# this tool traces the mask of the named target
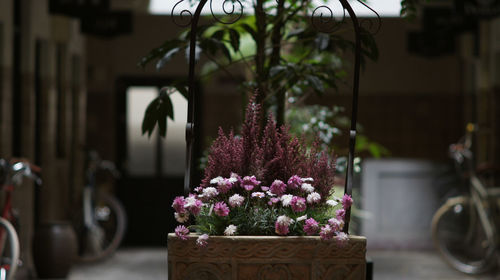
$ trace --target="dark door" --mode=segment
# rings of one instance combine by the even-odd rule
[[[187,113],[187,100],[177,92],[172,94],[171,98],[174,106],[174,122],[169,120],[167,126],[167,138],[161,138],[156,131],[150,137],[141,134],[141,126],[144,113],[147,106],[158,94],[161,86],[167,84],[168,80],[148,79],[127,79],[119,79],[118,86],[118,123],[117,164],[123,174],[116,189],[118,198],[122,201],[126,209],[128,217],[128,229],[124,241],[124,245],[166,245],[167,233],[173,231],[176,225],[171,206],[174,197],[183,194],[183,183],[185,164],[185,129]]]

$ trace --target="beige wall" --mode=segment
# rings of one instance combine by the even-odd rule
[[[31,242],[34,230],[34,212],[38,213],[41,222],[68,219],[71,215],[71,191],[80,189],[83,185],[85,118],[85,82],[84,78],[85,68],[84,37],[80,34],[77,20],[59,16],[53,16],[48,13],[48,0],[24,0],[21,4],[22,21],[21,26],[21,91],[17,94],[21,94],[21,154],[17,155],[34,161],[35,153],[36,100],[35,95],[35,58],[36,42],[41,41],[41,89],[40,93],[41,103],[41,161],[43,185],[40,194],[40,209],[34,209],[34,188],[32,182],[26,182],[14,191],[14,207],[20,211],[20,236],[25,272],[32,269],[31,254]],[[0,115],[0,157],[7,158],[13,157],[12,146],[12,101],[13,87],[12,83],[13,67],[13,2],[19,0],[2,0],[0,4],[0,22],[2,26],[3,35],[0,71]],[[63,82],[64,108],[64,117],[63,121],[66,157],[60,158],[56,157],[56,110],[57,104],[56,79],[56,47],[59,42],[66,45],[64,72],[67,73]],[[71,62],[74,55],[80,58],[79,81],[75,86],[71,76],[73,66]]]

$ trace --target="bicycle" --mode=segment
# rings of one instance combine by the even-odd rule
[[[449,152],[459,172],[465,167],[465,172],[461,173],[467,183],[462,195],[451,197],[438,209],[432,220],[432,235],[435,246],[443,258],[449,265],[457,270],[467,274],[477,274],[486,272],[498,265],[499,255],[498,247],[499,243],[498,237],[500,217],[500,187],[498,179],[500,175],[498,168],[484,165],[474,169],[473,154],[471,150],[473,133],[478,128],[474,125],[468,123],[465,136],[458,143],[450,145]]]
[[[82,262],[94,262],[111,256],[119,246],[124,236],[127,218],[124,208],[120,202],[114,197],[97,188],[97,174],[102,171],[109,173],[115,177],[119,177],[119,173],[112,162],[101,159],[97,153],[93,151],[89,153],[86,174],[86,184],[83,189],[82,198],[82,211],[75,216],[74,223],[74,227],[77,234],[79,243],[78,260]]]
[[[19,258],[20,252],[20,244],[17,232],[14,226],[16,224],[16,217],[12,207],[12,194],[14,190],[14,185],[21,185],[23,177],[34,179],[37,184],[41,185],[41,180],[34,172],[40,173],[41,168],[25,160],[13,159],[9,162],[4,159],[0,159],[0,185],[2,190],[6,192],[5,202],[0,219],[0,280],[13,280],[20,262]]]

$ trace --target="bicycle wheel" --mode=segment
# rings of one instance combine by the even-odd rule
[[[0,280],[9,280],[14,279],[18,264],[20,251],[19,247],[19,243],[18,236],[14,228],[10,222],[4,218],[0,217]]]
[[[95,225],[89,229],[85,229],[83,226],[83,221],[79,223],[80,229],[76,229],[79,236],[80,244],[79,253],[79,260],[83,262],[93,262],[108,257],[114,253],[122,241],[125,232],[126,224],[126,216],[125,211],[121,203],[116,198],[103,194],[97,197],[94,209],[94,214]]]
[[[494,260],[495,246],[494,240],[488,240],[476,210],[470,202],[469,198],[464,196],[450,198],[444,205],[440,207],[434,216],[432,222],[432,236],[436,247],[446,262],[454,268],[464,273],[471,274],[477,274],[482,273],[491,268]]]

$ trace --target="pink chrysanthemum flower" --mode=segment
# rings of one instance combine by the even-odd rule
[[[227,206],[225,202],[217,202],[214,207],[214,211],[216,215],[223,217],[228,215],[230,211],[228,206]]]
[[[208,244],[208,240],[209,236],[207,234],[203,234],[199,236],[196,241],[196,245],[199,247],[206,247]]]
[[[290,177],[287,183],[288,188],[292,189],[296,189],[300,187],[302,183],[302,178],[297,175],[292,175],[294,176]]]
[[[345,218],[345,213],[346,213],[345,209],[340,209],[336,210],[336,217],[338,220],[342,220],[342,222]]]
[[[261,182],[257,180],[255,176],[245,176],[241,181],[241,185],[245,190],[250,191],[252,190],[261,183]]]
[[[228,192],[233,187],[233,183],[228,179],[223,179],[218,182],[217,187],[218,192],[224,194]]]
[[[310,218],[306,220],[304,225],[303,228],[304,232],[308,235],[314,235],[318,232],[319,228],[319,225],[317,221],[312,218]]]
[[[326,225],[322,227],[320,232],[320,236],[322,240],[329,240],[333,238],[335,232],[334,231],[329,224],[326,224]]]
[[[238,194],[234,194],[228,199],[229,205],[233,208],[238,207],[242,205],[245,199],[244,197]]]
[[[341,247],[341,248],[346,246],[347,245],[349,240],[349,236],[347,234],[343,232],[339,232],[336,237],[336,240],[337,246]]]
[[[186,240],[188,239],[187,236],[189,234],[189,230],[184,226],[182,225],[180,225],[175,228],[175,232],[176,236],[180,238],[182,240]]]
[[[186,211],[184,205],[185,205],[185,201],[184,197],[180,196],[179,196],[174,199],[172,206],[177,213],[185,213]]]
[[[201,200],[198,200],[194,194],[190,194],[187,198],[184,199],[184,208],[186,209],[194,215],[198,215],[201,210],[201,208],[203,204]]]
[[[343,220],[339,220],[335,218],[332,218],[328,220],[328,224],[332,227],[333,230],[337,232],[342,230],[344,225],[344,224]]]
[[[286,190],[286,184],[280,180],[276,180],[271,184],[270,189],[270,191],[275,194],[278,195],[282,195]]]
[[[279,202],[280,200],[280,199],[276,197],[272,197],[268,202],[268,206],[269,204],[270,206],[275,204]]]
[[[290,204],[294,212],[302,212],[306,210],[306,199],[302,198],[303,197],[294,196],[291,201]]]
[[[269,191],[270,188],[266,186],[261,186],[261,190],[265,192]]]
[[[284,215],[278,217],[276,222],[275,223],[275,230],[276,234],[281,235],[287,235],[289,232],[289,226],[292,222],[293,224],[293,219]]]
[[[353,200],[351,196],[346,194],[345,194],[342,199],[342,204],[343,208],[347,210],[348,209],[350,208],[353,203]]]

